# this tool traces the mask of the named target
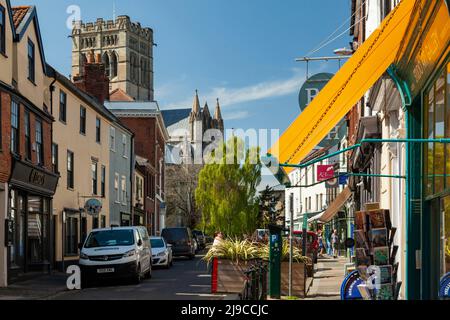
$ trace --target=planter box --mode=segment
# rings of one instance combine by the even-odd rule
[[[292,295],[296,297],[303,298],[305,297],[306,285],[306,281],[304,272],[305,272],[305,263],[293,263],[293,278],[292,291]],[[281,269],[281,293],[284,297],[289,295],[289,262],[282,262]]]
[[[237,264],[229,260],[218,260],[217,265],[217,293],[232,293],[237,294],[242,293],[245,283],[245,272],[248,268],[247,263],[243,262]]]

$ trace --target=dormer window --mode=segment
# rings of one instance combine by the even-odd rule
[[[34,83],[35,81],[35,48],[34,43],[30,40],[28,40],[28,79],[32,82]]]
[[[6,53],[5,36],[6,38],[5,25],[5,8],[1,6],[0,7],[0,53],[4,54]]]

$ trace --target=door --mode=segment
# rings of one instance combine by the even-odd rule
[[[437,299],[440,288],[440,279],[450,272],[450,194],[448,196],[437,198],[430,201],[426,206],[426,210],[424,220],[422,241],[423,253],[422,258],[423,262],[422,279],[422,285],[423,299]]]
[[[12,239],[12,245],[9,251],[9,266],[13,277],[19,273],[25,272],[26,259],[25,252],[25,247],[26,243],[25,238],[25,220],[26,216],[25,205],[25,201],[24,197],[15,191],[11,191],[10,206],[10,214],[9,218],[13,223],[14,227]]]

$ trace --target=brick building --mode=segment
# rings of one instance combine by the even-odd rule
[[[146,196],[144,203],[144,209],[146,213],[145,219],[145,223],[151,233],[155,234],[163,229],[165,224],[165,146],[169,136],[160,110],[156,102],[131,102],[111,101],[105,103],[105,106],[119,118],[121,122],[133,132],[135,136],[135,154],[141,158],[136,158],[139,166],[144,172],[144,188]]]
[[[0,0],[1,21],[0,36],[0,116],[1,123],[0,140],[0,218],[0,238],[5,239],[0,246],[0,286],[4,286],[21,278],[24,274],[34,272],[41,273],[51,270],[53,229],[52,202],[59,176],[54,173],[52,159],[52,128],[53,118],[49,109],[52,97],[46,84],[46,64],[35,6],[11,7],[9,0]]]

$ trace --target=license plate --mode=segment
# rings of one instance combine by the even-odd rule
[[[98,274],[113,273],[115,272],[115,269],[113,268],[107,268],[103,269],[97,269],[97,272]]]

